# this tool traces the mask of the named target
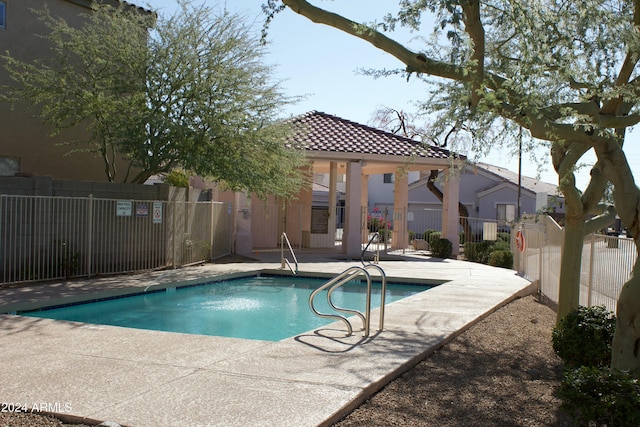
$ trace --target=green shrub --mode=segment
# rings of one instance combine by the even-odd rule
[[[604,367],[609,366],[611,359],[612,341],[615,330],[615,315],[603,306],[586,307],[580,306],[561,319],[552,332],[552,343],[554,351],[565,363],[569,367],[578,367],[582,366],[595,367]]]
[[[423,239],[430,243],[431,235],[435,233],[438,233],[438,237],[440,234],[437,230],[431,229],[426,229],[423,234]]]
[[[413,241],[416,237],[415,236],[415,232],[411,230],[408,230],[408,236],[409,242]]]
[[[435,240],[437,240],[441,239],[441,232],[437,231],[431,231],[425,238],[429,243],[431,246]]]
[[[505,242],[509,244],[510,245],[511,238],[511,234],[508,232],[498,232],[497,235],[498,241]]]
[[[437,258],[441,258],[445,259],[450,257],[452,253],[452,243],[448,239],[442,238],[434,239],[430,242],[432,256]]]
[[[469,261],[482,263],[487,264],[489,260],[489,256],[492,250],[493,242],[487,241],[482,241],[480,242],[468,242],[464,244],[464,254],[465,258]]]
[[[490,241],[468,242],[464,243],[464,255],[466,260],[486,264],[490,264],[490,257],[492,252],[499,251],[510,251],[510,243],[499,239],[496,241]],[[512,262],[511,265],[507,268],[512,268]],[[508,234],[507,232],[502,234]]]
[[[640,426],[640,382],[629,373],[606,368],[581,366],[582,367],[565,371],[565,376],[558,390],[558,395],[562,400],[561,409],[573,418],[574,422],[578,425],[589,426],[593,425],[620,426]]]
[[[488,262],[489,266],[493,266],[511,269],[513,268],[513,253],[508,250],[496,250],[492,252],[491,251]]]
[[[178,169],[174,169],[166,175],[164,179],[164,182],[172,186],[177,187],[189,187],[189,175],[184,170]]]

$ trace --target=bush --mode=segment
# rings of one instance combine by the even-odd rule
[[[430,243],[432,256],[438,258],[449,258],[452,253],[452,243],[448,239],[442,238],[434,238]]]
[[[605,368],[581,366],[582,367],[565,371],[565,376],[558,390],[558,395],[562,400],[561,409],[571,416],[577,425],[586,425],[627,426],[640,426],[640,382],[629,373]]]
[[[178,169],[174,169],[165,176],[163,181],[168,184],[175,187],[185,187],[183,188],[189,187],[189,175],[184,170]]]
[[[496,251],[510,251],[510,242],[499,239],[495,241],[465,242],[464,247],[464,255],[466,260],[485,264],[489,264],[491,254]],[[508,268],[512,268],[513,262],[511,264]]]
[[[468,242],[464,244],[464,254],[465,258],[469,261],[482,263],[487,265],[492,246],[492,242],[488,241],[482,241],[480,242]]]
[[[511,234],[508,232],[498,232],[497,235],[498,241],[505,242],[509,244],[510,245],[511,238]]]
[[[426,229],[423,234],[423,239],[430,243],[432,234],[437,233],[438,237],[440,236],[440,232],[436,231],[438,230],[430,229]]]
[[[428,241],[430,245],[432,245],[434,241],[441,239],[441,232],[437,231],[430,231],[428,235],[427,234],[425,231],[425,240],[427,240]]]
[[[586,307],[580,306],[561,319],[552,332],[552,343],[554,351],[565,363],[569,367],[578,367],[582,366],[593,367],[605,367],[610,365],[613,337],[615,330],[615,315],[603,306]]]
[[[489,266],[493,266],[511,269],[513,268],[513,253],[508,250],[498,250],[491,252],[488,261]]]

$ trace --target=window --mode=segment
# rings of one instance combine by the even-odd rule
[[[515,204],[496,204],[496,219],[499,221],[509,222],[515,220]]]
[[[16,157],[4,157],[0,156],[0,176],[13,176],[20,171],[20,159]]]
[[[6,26],[6,2],[4,1],[0,1],[0,28],[5,28]]]
[[[385,173],[383,176],[383,183],[394,183],[394,174],[392,173]]]

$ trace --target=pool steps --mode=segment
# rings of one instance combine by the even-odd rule
[[[314,301],[316,296],[321,292],[328,289],[327,296],[327,300],[330,307],[336,311],[347,314],[351,314],[359,317],[363,323],[364,337],[368,337],[370,329],[371,297],[371,276],[367,270],[374,269],[380,273],[382,287],[380,309],[379,331],[382,331],[384,326],[384,314],[386,287],[386,275],[383,269],[374,264],[370,264],[363,267],[355,266],[348,268],[326,283],[312,292],[309,298],[309,304],[310,308],[315,315],[324,318],[329,318],[341,321],[347,326],[347,336],[353,335],[353,327],[350,321],[346,317],[337,314],[321,313],[315,308]],[[332,302],[332,294],[338,288],[362,275],[366,277],[367,285],[365,315],[356,310],[338,307]]]

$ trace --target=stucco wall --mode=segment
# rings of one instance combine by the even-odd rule
[[[60,145],[70,141],[86,140],[88,134],[84,129],[75,128],[55,137],[50,137],[52,128],[44,125],[40,119],[34,118],[35,112],[25,103],[18,103],[13,106],[5,102],[0,102],[0,157],[19,157],[20,172],[36,175],[46,175],[61,179],[80,179],[96,181],[107,181],[103,160],[93,153],[77,152],[67,155],[71,151],[81,147],[74,145]],[[7,50],[13,57],[26,61],[44,58],[50,53],[47,42],[37,35],[47,34],[48,30],[30,9],[41,10],[47,7],[52,15],[62,17],[71,25],[79,25],[82,21],[81,14],[90,11],[76,2],[63,0],[5,0],[7,4],[6,13],[6,28],[0,30],[0,51],[3,55]],[[0,85],[12,83],[0,59]],[[118,170],[122,173],[127,170],[124,162],[118,162]],[[124,182],[124,175],[118,175],[115,182]]]

